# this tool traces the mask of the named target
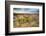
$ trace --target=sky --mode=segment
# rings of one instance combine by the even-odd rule
[[[36,13],[37,12],[38,14],[39,10],[40,9],[34,8],[14,8],[14,10],[13,8],[14,12],[28,12],[33,13],[31,12]]]

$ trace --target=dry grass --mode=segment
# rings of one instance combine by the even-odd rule
[[[26,14],[18,14],[14,15],[14,22],[13,26],[16,27],[38,27],[39,25],[39,15],[37,14],[28,14],[30,15]]]

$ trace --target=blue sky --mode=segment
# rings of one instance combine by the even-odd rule
[[[35,8],[14,8],[15,11],[19,11],[30,12],[39,12],[39,9]]]

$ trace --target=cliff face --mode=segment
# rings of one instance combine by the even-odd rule
[[[15,16],[14,14],[14,18],[13,23],[14,21],[13,26],[16,27],[38,27],[39,25],[39,14],[16,14]]]

